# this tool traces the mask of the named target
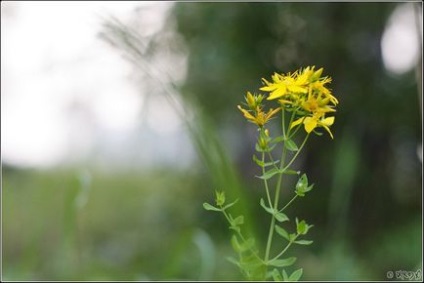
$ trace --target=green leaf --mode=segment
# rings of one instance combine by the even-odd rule
[[[244,223],[244,217],[241,215],[239,216],[234,219],[232,224],[235,225],[240,225]]]
[[[272,277],[274,281],[283,281],[283,279],[279,271],[275,268],[272,272]]]
[[[276,259],[269,262],[269,265],[277,267],[282,267],[291,266],[296,261],[296,257],[288,257],[290,258],[282,259]]]
[[[313,243],[313,241],[311,240],[297,240],[299,241],[294,241],[294,243],[301,245],[309,245]]]
[[[277,160],[273,161],[264,163],[264,167],[266,167],[274,165],[279,163],[280,161],[281,160]]]
[[[274,165],[280,162],[279,161],[279,160],[274,161],[270,162],[264,162],[256,157],[257,156],[253,155],[253,160],[258,166],[262,167],[266,167]]]
[[[282,172],[283,174],[292,175],[299,175],[300,173],[300,171],[290,170],[292,169],[287,169]]]
[[[288,280],[289,278],[289,277],[284,269],[283,269],[282,273],[284,282],[285,281],[290,281]]]
[[[288,279],[288,281],[298,281],[301,277],[303,273],[303,269],[301,268],[297,270],[292,273]]]
[[[277,220],[277,221],[281,222],[288,221],[289,219],[286,214],[285,214],[281,212],[278,212],[274,215]]]
[[[275,225],[275,229],[278,234],[289,241],[290,241],[289,235],[286,230],[281,227],[277,225]]]
[[[236,235],[233,235],[231,239],[231,243],[233,248],[237,253],[241,253],[246,251],[250,249],[254,246],[254,240],[253,238],[249,238],[249,239],[240,243]],[[239,260],[241,260],[240,262],[242,265],[242,259]]]
[[[238,241],[236,236],[234,234],[231,239],[231,243],[234,250],[238,253],[242,252],[242,247]]]
[[[258,166],[262,167],[266,166],[264,165],[265,163],[257,158],[256,155],[253,155],[253,160]]]
[[[274,149],[276,145],[268,146],[267,148],[263,149],[260,147],[258,143],[256,143],[255,146],[255,150],[258,152],[270,152]]]
[[[272,169],[264,173],[263,175],[257,177],[264,180],[268,180],[269,179],[275,175],[281,173],[281,170],[280,170],[276,168],[272,168]]]
[[[214,211],[220,211],[218,212],[222,211],[222,210],[211,205],[207,203],[203,203],[203,206],[205,210]]]
[[[299,150],[297,146],[293,140],[289,139],[285,141],[284,145],[286,148],[287,149],[290,151],[297,151]]]
[[[270,142],[272,143],[277,143],[285,140],[285,138],[282,134],[281,136],[279,136],[275,138]]]
[[[260,205],[269,213],[273,215],[274,215],[274,209],[266,206],[265,202],[262,197],[260,200]]]
[[[239,199],[236,199],[235,201],[231,203],[226,205],[223,209],[224,210],[228,209],[229,208],[238,202]]]

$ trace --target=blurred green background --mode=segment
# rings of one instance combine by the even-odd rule
[[[273,72],[289,72],[308,65],[324,67],[324,74],[333,77],[332,90],[340,102],[332,128],[335,138],[312,136],[296,167],[306,173],[315,186],[311,193],[293,205],[288,213],[305,219],[315,227],[309,233],[314,245],[291,250],[298,258],[295,266],[304,268],[303,280],[389,280],[386,272],[401,270],[416,271],[422,268],[422,101],[421,45],[414,65],[404,71],[390,70],[384,60],[383,35],[401,5],[397,3],[212,3],[178,2],[173,5],[163,29],[148,38],[137,37],[138,24],[126,25],[112,19],[106,21],[101,36],[135,64],[134,73],[152,74],[148,69],[151,59],[161,55],[160,47],[167,46],[166,51],[187,55],[187,71],[184,80],[162,83],[150,94],[181,100],[191,142],[197,154],[190,166],[180,167],[178,158],[173,164],[104,171],[89,162],[46,169],[19,168],[2,162],[2,254],[3,280],[241,280],[238,269],[224,258],[233,254],[229,241],[231,235],[221,215],[202,210],[202,202],[212,202],[214,189],[223,189],[230,198],[240,197],[246,203],[239,208],[251,219],[248,225],[263,240],[268,230],[268,217],[259,206],[259,198],[263,195],[261,183],[253,176],[259,172],[252,161],[256,131],[253,126],[245,121],[236,108],[247,91],[258,91],[262,78],[269,78]],[[408,3],[411,11],[420,13],[417,22],[422,23],[422,4]],[[154,85],[158,76],[152,75],[149,82]],[[282,194],[283,200],[289,194],[288,187]],[[422,44],[422,29],[416,35]]]

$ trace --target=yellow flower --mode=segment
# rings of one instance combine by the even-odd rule
[[[288,73],[287,75],[274,73],[272,77],[272,82],[268,82],[266,79],[262,79],[265,86],[259,89],[261,90],[271,92],[267,100],[279,99],[284,104],[295,104],[296,100],[309,93],[319,96],[324,96],[334,104],[338,103],[337,99],[332,95],[330,90],[325,86],[332,81],[330,77],[320,77],[323,71],[323,67],[315,71],[315,66],[309,66],[299,71],[292,74]]]
[[[281,108],[273,109],[271,108],[268,112],[268,113],[263,112],[261,108],[257,107],[253,114],[253,115],[247,110],[243,109],[240,105],[238,105],[238,109],[242,112],[245,118],[249,121],[259,126],[259,127],[263,127],[280,109]]]
[[[254,94],[253,96],[252,93],[248,92],[245,98],[245,100],[248,106],[251,110],[255,110],[258,106],[259,108],[261,104],[264,96],[260,94],[258,95]]]
[[[288,94],[299,93],[307,93],[308,91],[306,86],[307,82],[303,80],[296,80],[297,72],[292,75],[289,74],[285,76],[276,73],[272,76],[273,84],[264,79],[262,79],[266,85],[259,90],[270,91],[270,96],[266,99],[270,100],[280,98]]]
[[[310,133],[316,128],[319,127],[323,127],[330,135],[333,140],[333,136],[329,128],[334,122],[335,121],[335,117],[329,117],[325,118],[323,115],[318,113],[312,116],[302,117],[292,122],[290,128],[292,128],[302,123],[304,124],[305,131],[309,134]]]
[[[329,101],[329,99],[327,98],[317,97],[310,95],[307,99],[307,100],[301,102],[300,105],[303,109],[311,113],[318,113],[335,112],[336,110],[332,108],[333,107],[328,105]]]
[[[337,99],[332,93],[327,85],[332,81],[331,77],[322,77],[323,68],[316,70],[314,66],[309,66],[292,73],[282,74],[274,73],[271,77],[271,82],[262,78],[264,85],[260,90],[269,92],[268,100],[278,99],[281,108],[292,111],[297,119],[291,124],[291,128],[302,123],[307,133],[311,133],[316,127],[322,127],[333,137],[329,127],[334,123],[335,117],[324,117],[329,113],[336,112],[335,107],[338,103]],[[258,108],[254,110],[251,106],[251,110],[256,114],[254,115],[246,111],[242,111],[248,120],[260,126],[265,124],[268,119],[267,115],[272,116],[271,111],[266,114]]]

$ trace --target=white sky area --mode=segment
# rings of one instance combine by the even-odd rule
[[[172,2],[111,2],[107,1],[45,2],[1,2],[1,145],[2,163],[25,167],[51,167],[74,162],[80,163],[93,158],[104,167],[108,164],[119,165],[149,164],[179,161],[182,153],[187,160],[194,154],[182,124],[172,107],[160,98],[150,100],[147,108],[143,106],[145,102],[141,86],[132,79],[135,68],[121,56],[123,54],[98,37],[104,19],[113,16],[125,23],[144,10],[142,20],[143,34],[155,33],[161,29]],[[149,117],[145,122],[142,117]]]
[[[420,40],[422,43],[422,10],[420,10],[419,20],[413,6],[419,3],[406,3],[398,6],[391,15],[389,19],[382,37],[381,44],[383,60],[385,68],[391,73],[395,75],[401,75],[413,69],[416,65],[421,51],[419,46]],[[420,32],[417,31],[419,23],[420,27]],[[421,39],[419,36],[421,33]]]

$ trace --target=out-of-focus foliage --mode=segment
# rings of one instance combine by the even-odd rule
[[[80,170],[45,172],[33,171],[16,171],[12,169],[4,168],[3,175],[3,275],[3,280],[152,280],[168,278],[183,279],[210,279],[215,265],[215,246],[209,236],[202,228],[211,224],[201,222],[204,211],[197,202],[208,197],[207,191],[199,189],[201,183],[198,177],[189,172],[182,174],[172,170],[160,170],[142,174],[135,173],[107,174],[90,170]],[[224,267],[221,279],[228,275],[228,269]]]

